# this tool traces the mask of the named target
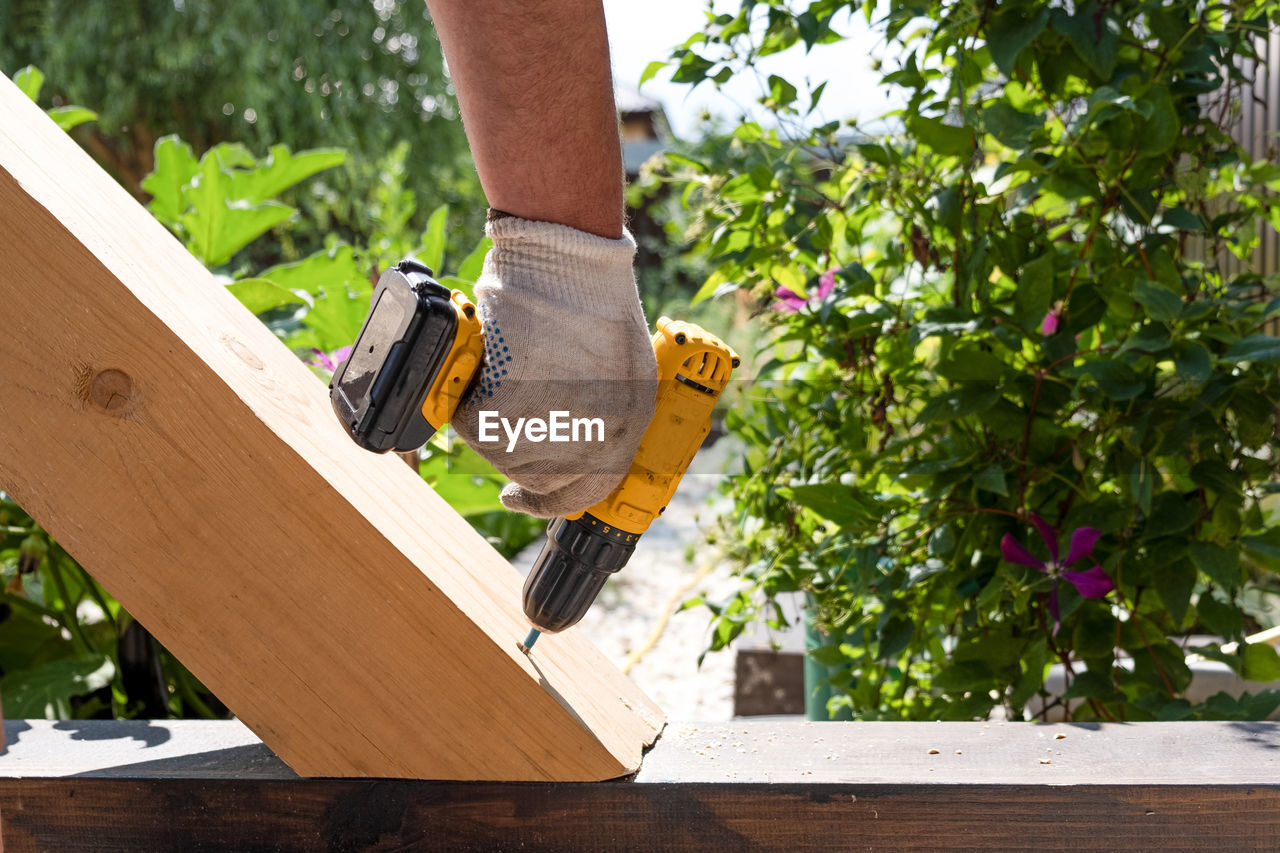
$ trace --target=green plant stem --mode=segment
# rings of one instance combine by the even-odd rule
[[[1130,610],[1134,626],[1143,644],[1169,695],[1176,695],[1173,685],[1162,665],[1152,649],[1151,644],[1142,627],[1137,609],[1138,599],[1141,593],[1140,587],[1138,593]],[[1122,591],[1117,587],[1116,592],[1122,603],[1127,603]]]
[[[64,607],[61,620],[68,629],[81,643],[88,652],[96,654],[98,649],[90,642],[79,621],[75,606],[72,602],[65,581],[62,576],[61,565],[64,561],[58,558],[57,560],[50,560],[49,574],[53,579]]]

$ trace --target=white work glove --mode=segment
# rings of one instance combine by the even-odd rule
[[[480,374],[454,416],[453,427],[466,443],[511,480],[500,496],[505,507],[535,516],[554,517],[584,510],[605,498],[626,473],[654,411],[657,380],[656,360],[631,268],[636,244],[628,232],[619,239],[604,238],[561,225],[499,215],[485,227],[493,242],[475,289],[485,333],[485,355]],[[562,426],[553,433],[571,438],[567,441],[534,440],[540,431],[527,432],[531,419]],[[573,441],[573,420],[578,420],[577,441]],[[603,428],[587,423],[598,418]]]

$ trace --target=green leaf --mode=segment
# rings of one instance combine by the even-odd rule
[[[1280,656],[1273,647],[1265,643],[1246,644],[1241,651],[1242,663],[1242,676],[1245,680],[1265,682],[1280,680]],[[6,690],[5,694],[6,712],[7,714],[8,695]]]
[[[444,276],[437,279],[438,283],[451,290],[458,290],[464,294],[469,301],[475,302],[474,287],[475,282],[462,279],[455,276]]]
[[[724,292],[736,290],[738,286],[737,283],[728,279],[722,269],[715,269],[707,278],[696,293],[690,303],[695,305],[708,298],[720,295]]]
[[[1250,559],[1271,571],[1280,572],[1280,527],[1270,529],[1259,535],[1242,537],[1241,542]]]
[[[1243,493],[1240,477],[1226,464],[1217,460],[1205,460],[1196,464],[1190,471],[1191,478],[1197,485],[1207,489],[1234,504],[1243,503]]]
[[[971,154],[975,147],[975,134],[969,126],[959,127],[946,124],[939,118],[932,118],[914,114],[907,121],[907,129],[917,140],[942,155],[955,156],[966,156]]]
[[[879,659],[890,659],[895,657],[907,648],[912,638],[915,626],[913,621],[908,617],[896,613],[888,619],[881,627],[879,631]]]
[[[767,82],[770,93],[764,101],[765,105],[774,110],[789,106],[797,99],[797,91],[795,86],[785,79],[776,75],[769,75]]]
[[[925,423],[947,421],[968,415],[984,412],[990,409],[1001,397],[999,390],[993,387],[984,387],[979,384],[970,384],[951,392],[930,397],[917,416],[918,420]]]
[[[1197,612],[1199,620],[1211,631],[1224,638],[1232,638],[1241,635],[1244,629],[1243,620],[1240,610],[1235,606],[1221,602],[1207,591],[1200,594],[1197,604]]]
[[[998,465],[994,464],[984,469],[974,476],[974,483],[981,489],[1003,496],[1008,496],[1006,480],[1003,469]]]
[[[847,659],[837,643],[813,648],[807,650],[807,656],[820,666],[831,668],[841,666]]]
[[[1025,328],[1038,330],[1049,310],[1052,302],[1054,280],[1053,253],[1049,252],[1041,255],[1023,266],[1022,273],[1018,280],[1015,296],[1015,313],[1020,324]]]
[[[859,153],[863,159],[870,163],[884,166],[888,166],[892,165],[892,158],[890,152],[884,147],[880,145],[871,143],[864,143],[856,146]]]
[[[945,667],[934,678],[933,687],[941,692],[954,695],[973,691],[989,689],[996,675],[987,663],[980,661],[960,661]]]
[[[640,76],[637,86],[643,86],[644,83],[651,79],[662,69],[667,66],[667,62],[659,60],[649,62]]]
[[[1145,515],[1149,514],[1154,490],[1154,483],[1158,475],[1153,466],[1148,460],[1140,459],[1132,465],[1128,475],[1128,488],[1130,495]]]
[[[312,334],[305,344],[329,352],[351,344],[355,341],[370,307],[371,287],[366,284],[350,296],[345,289],[335,292],[328,292],[316,300],[304,318],[303,324]]]
[[[1265,334],[1256,334],[1241,339],[1232,344],[1222,356],[1223,361],[1235,363],[1244,362],[1275,362],[1280,361],[1280,338]]]
[[[1012,149],[1019,150],[1029,147],[1035,134],[1044,128],[1044,116],[1028,114],[1016,109],[1006,101],[1000,99],[983,110],[982,117],[986,130],[1001,143]]]
[[[940,526],[930,535],[928,543],[929,553],[934,556],[945,557],[954,550],[956,543],[955,531],[952,524],[947,523]]]
[[[1149,114],[1135,132],[1138,150],[1145,154],[1152,155],[1161,154],[1169,150],[1176,140],[1181,129],[1179,118],[1169,90],[1163,86],[1155,86],[1140,99],[1139,104],[1148,110]]]
[[[0,681],[0,693],[3,697],[5,715],[11,718],[65,719],[74,716],[70,700],[98,690],[110,684],[115,674],[115,666],[105,654],[76,658],[64,658],[52,661],[33,669],[10,672]]]
[[[231,176],[227,197],[234,201],[242,200],[254,202],[266,201],[314,174],[341,164],[345,161],[345,152],[340,149],[315,149],[293,154],[286,145],[275,145],[270,148],[268,156],[264,162],[246,170],[237,169]]]
[[[836,483],[822,483],[779,488],[778,494],[812,510],[820,516],[842,527],[850,527],[879,518],[879,512],[875,501],[852,488]]]
[[[1244,710],[1244,719],[1249,720],[1265,720],[1270,719],[1276,708],[1280,706],[1280,691],[1274,690],[1263,690],[1254,697],[1246,692],[1241,695],[1239,700]]]
[[[175,135],[167,135],[157,140],[154,147],[154,170],[141,182],[142,189],[153,196],[148,208],[158,220],[170,226],[175,226],[187,206],[182,192],[199,171],[199,165],[190,146]]]
[[[1196,384],[1204,384],[1212,375],[1212,358],[1208,348],[1198,341],[1190,341],[1184,340],[1177,342],[1174,346],[1174,360],[1175,369],[1179,377],[1185,381]]]
[[[1165,702],[1161,702],[1156,714],[1157,721],[1166,722],[1174,722],[1187,719],[1193,715],[1193,708],[1190,702],[1182,697]]]
[[[446,241],[446,229],[449,210],[448,205],[441,205],[435,209],[429,217],[427,227],[422,238],[424,249],[418,254],[423,263],[436,273],[441,273],[443,266],[443,260]]]
[[[483,262],[492,246],[492,240],[485,236],[459,266],[456,274],[458,278],[473,284],[480,276],[483,266]]]
[[[229,175],[236,169],[245,170],[259,168],[258,158],[241,142],[230,143],[224,142],[215,145],[206,152],[206,156],[212,157],[216,162],[219,168]]]
[[[1161,600],[1176,624],[1180,624],[1185,616],[1196,579],[1195,569],[1188,560],[1178,559],[1169,564],[1156,567],[1154,586]]]
[[[6,619],[0,622],[0,667],[5,672],[31,668],[46,661],[51,657],[65,656],[71,653],[71,646],[62,640],[60,624],[49,625],[38,615],[15,611]]]
[[[1055,9],[1052,14],[1052,27],[1067,37],[1073,49],[1083,62],[1103,81],[1110,81],[1115,70],[1120,38],[1120,26],[1107,9],[1100,9],[1097,0],[1075,5],[1074,15],[1061,9]]]
[[[1022,708],[1040,689],[1044,682],[1048,652],[1046,640],[1042,637],[1032,641],[1023,655],[1021,662],[1023,673],[1018,680],[1010,697],[1010,702],[1014,708]]]
[[[48,114],[63,131],[67,132],[86,122],[97,120],[99,114],[83,107],[71,105],[49,109]]]
[[[294,213],[294,208],[275,202],[267,202],[256,205],[240,202],[229,203],[222,201],[223,209],[184,215],[179,219],[185,230],[193,236],[192,250],[208,267],[217,267],[228,262],[236,252],[273,227],[289,219]]]
[[[1184,649],[1172,642],[1160,639],[1157,631],[1146,648],[1150,651],[1136,654],[1134,660],[1134,677],[1139,683],[1144,683],[1155,689],[1147,692],[1163,691],[1166,683],[1172,683],[1174,692],[1182,692],[1190,682],[1192,674],[1186,662]]]
[[[1200,503],[1194,496],[1185,496],[1175,491],[1164,491],[1155,497],[1151,511],[1148,515],[1143,534],[1145,539],[1150,540],[1180,532],[1193,524],[1200,511]]]
[[[434,456],[422,463],[420,471],[432,486],[436,493],[446,500],[455,511],[464,516],[475,515],[503,509],[498,496],[506,480],[493,466],[465,445],[461,446],[452,454]]]
[[[937,366],[938,373],[950,380],[959,382],[968,381],[997,381],[1004,376],[1006,365],[999,357],[974,345],[962,345],[957,347],[942,361]]]
[[[1148,317],[1157,322],[1170,322],[1174,320],[1180,315],[1183,304],[1182,300],[1178,294],[1158,283],[1140,279],[1136,283],[1133,294],[1135,300],[1146,309]]]
[[[334,293],[345,293],[348,287],[367,284],[367,275],[355,262],[353,249],[349,246],[339,246],[329,250],[321,250],[301,261],[272,267],[260,274],[260,278],[268,280],[278,287],[290,291],[301,291],[314,296],[323,292]]]
[[[205,154],[200,163],[199,171],[190,184],[182,190],[188,210],[178,219],[187,237],[188,248],[208,266],[216,267],[226,263],[235,253],[269,229],[291,217],[294,209],[277,202],[254,203],[242,200],[230,201],[227,196],[231,178],[220,169],[219,156],[235,156],[234,146],[221,146]]]
[[[1185,231],[1193,231],[1198,232],[1206,230],[1200,217],[1183,207],[1179,206],[1164,211],[1161,216],[1162,224]]]
[[[1037,12],[1030,17],[1023,17],[1025,6],[1016,4],[1012,6],[1002,6],[999,11],[992,19],[987,44],[990,53],[999,70],[1007,77],[1012,78],[1015,63],[1019,54],[1036,39],[1048,24],[1050,14],[1048,6],[1041,4]]]
[[[40,69],[33,65],[27,65],[16,72],[12,79],[19,89],[25,95],[34,102],[38,101],[39,96],[45,78]]]
[[[288,304],[301,304],[305,301],[295,294],[263,278],[252,278],[238,281],[227,285],[227,289],[247,308],[255,315]]]
[[[1128,400],[1140,396],[1146,388],[1146,384],[1133,370],[1123,363],[1106,359],[1101,359],[1084,363],[1063,372],[1067,375],[1077,377],[1091,376],[1103,393],[1114,400]]]
[[[808,108],[806,114],[811,114],[816,110],[827,85],[827,81],[825,81],[812,90],[810,94],[810,103]]]
[[[1241,571],[1239,549],[1227,548],[1214,544],[1196,541],[1189,545],[1189,555],[1196,568],[1222,589],[1229,590],[1239,586],[1244,579]]]
[[[708,71],[716,64],[690,50],[681,57],[670,82],[696,84],[706,79]]]
[[[1091,669],[1077,674],[1063,695],[1066,699],[1085,698],[1094,698],[1106,701],[1113,699],[1117,691],[1110,675],[1096,670]]]

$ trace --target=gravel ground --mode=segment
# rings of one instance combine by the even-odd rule
[[[726,565],[707,566],[711,558],[702,531],[713,526],[718,512],[730,503],[716,492],[732,450],[732,441],[722,440],[699,452],[663,516],[645,533],[626,567],[606,585],[596,603],[574,630],[585,632],[608,658],[623,667],[631,654],[646,645],[664,614],[672,614],[658,639],[629,670],[634,681],[667,712],[668,718],[691,722],[722,721],[732,719],[734,658],[731,650],[708,654],[700,668],[696,659],[708,646],[710,613],[704,607],[673,613],[683,601],[701,592],[713,599],[727,596],[737,586]],[[526,575],[541,548],[541,540],[518,554],[512,563]],[[692,589],[680,593],[703,568],[708,571]]]

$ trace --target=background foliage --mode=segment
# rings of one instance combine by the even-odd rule
[[[1280,225],[1280,168],[1273,159],[1251,161],[1228,134],[1242,65],[1278,18],[1278,3],[1138,2],[798,2],[745,0],[736,13],[715,15],[671,57],[676,81],[716,84],[753,73],[782,132],[745,122],[732,133],[726,158],[669,157],[666,173],[701,224],[697,248],[716,262],[702,294],[748,289],[776,321],[761,353],[763,381],[728,423],[749,445],[722,541],[741,562],[744,587],[728,601],[714,602],[714,648],[727,644],[780,592],[807,592],[827,636],[813,656],[833,668],[831,709],[867,718],[968,719],[1001,706],[1012,718],[1056,708],[1077,719],[1249,718],[1267,715],[1280,701],[1274,692],[1189,702],[1186,652],[1197,651],[1256,681],[1280,678],[1280,658],[1265,644],[1225,654],[1217,642],[1186,643],[1192,633],[1239,641],[1257,624],[1280,569],[1280,528],[1275,515],[1279,341],[1263,329],[1280,302],[1258,298],[1277,283],[1225,261],[1250,256],[1259,219]],[[761,57],[837,39],[850,14],[865,14],[899,60],[884,65],[882,82],[902,95],[890,136],[871,138],[856,127],[808,119],[825,88],[756,72]],[[1047,696],[1043,682],[1054,661],[1068,672],[1066,696]],[[1090,557],[1067,564],[1067,538],[1089,543]],[[1035,521],[1046,521],[1064,553],[1049,555]],[[1115,584],[1089,585],[1072,569]]]
[[[287,0],[266,5],[248,0],[133,0],[103,4],[53,0],[15,0],[0,4],[0,74],[34,63],[49,76],[43,103],[57,105],[72,102],[91,105],[101,114],[97,124],[76,134],[97,160],[142,198],[141,179],[152,170],[155,141],[175,133],[201,153],[219,142],[240,142],[260,152],[277,143],[293,147],[342,146],[350,155],[342,167],[290,195],[306,215],[279,239],[254,246],[260,264],[303,257],[334,233],[353,243],[364,242],[377,229],[378,209],[374,196],[386,172],[399,166],[404,187],[416,196],[451,204],[461,214],[451,236],[456,242],[479,229],[483,203],[434,31],[420,0]]]

